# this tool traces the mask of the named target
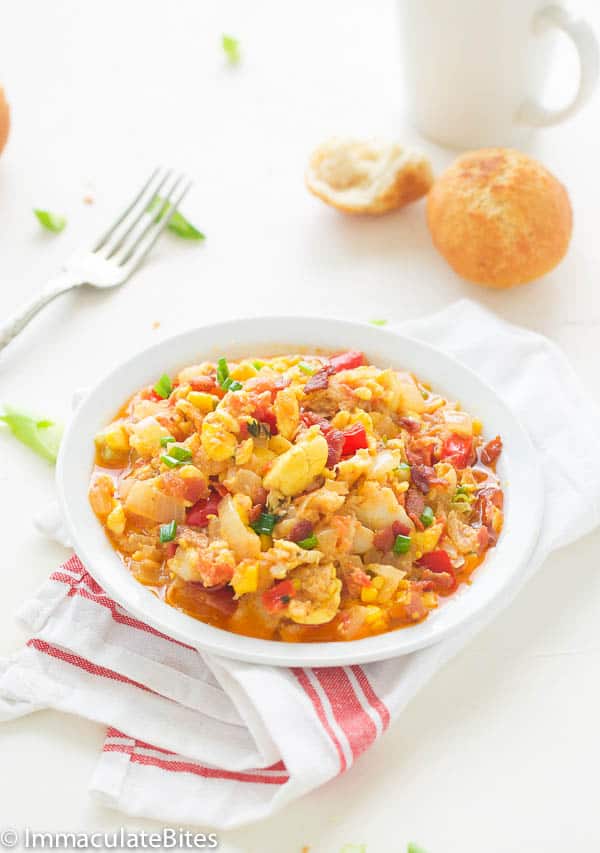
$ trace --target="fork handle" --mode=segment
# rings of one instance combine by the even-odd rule
[[[30,321],[40,310],[57,297],[81,283],[70,276],[63,274],[49,281],[42,291],[36,295],[0,325],[0,351],[4,348]]]

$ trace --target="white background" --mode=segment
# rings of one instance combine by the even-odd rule
[[[0,281],[3,315],[36,291],[74,247],[96,235],[158,161],[187,169],[197,182],[183,209],[208,236],[204,246],[164,237],[146,265],[128,285],[113,293],[80,291],[55,302],[0,358],[0,400],[32,408],[47,417],[66,418],[73,389],[90,384],[122,359],[153,342],[199,322],[249,314],[308,312],[351,318],[413,318],[468,295],[508,319],[547,334],[561,345],[598,400],[598,338],[600,333],[599,96],[574,121],[541,135],[531,150],[567,184],[574,205],[575,230],[567,261],[542,281],[510,292],[488,292],[460,281],[431,247],[421,203],[375,222],[344,218],[308,195],[302,173],[311,148],[331,134],[379,135],[421,145],[440,170],[454,155],[420,140],[404,119],[393,4],[344,0],[283,2],[81,2],[21,0],[3,8],[0,24],[0,77],[12,106],[13,131],[0,165]],[[432,853],[550,853],[599,850],[598,789],[600,694],[600,577],[598,570],[599,533],[552,557],[511,608],[421,691],[390,732],[348,774],[259,825],[222,835],[222,851],[297,853],[306,843],[313,853],[336,853],[345,842],[367,842],[369,853],[404,851],[408,838],[418,839]],[[41,830],[109,830],[121,827],[157,828],[93,805],[85,790],[103,740],[103,727],[50,711],[0,727],[0,825]],[[33,531],[30,513],[52,493],[52,468],[3,434],[0,438],[1,537],[0,654],[11,653],[26,639],[13,617],[18,606],[68,554]],[[552,103],[569,97],[577,66],[565,44],[550,84]],[[42,232],[32,214],[33,206],[67,214],[70,224],[60,236]],[[220,46],[222,31],[240,38],[244,59],[237,68],[227,68]],[[591,2],[579,6],[600,27],[600,13]],[[96,199],[91,207],[82,202],[88,192]]]

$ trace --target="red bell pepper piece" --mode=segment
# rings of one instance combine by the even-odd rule
[[[356,450],[368,447],[367,435],[364,426],[360,423],[356,423],[343,430],[344,442],[342,449],[342,455],[347,456],[353,454]]]
[[[359,351],[351,350],[334,356],[329,359],[329,363],[335,373],[345,370],[354,368],[365,364],[365,354]]]
[[[209,520],[208,515],[217,515],[218,511],[218,507],[221,500],[221,496],[218,492],[214,491],[208,497],[200,500],[187,511],[186,520],[186,524],[202,527],[207,527]]]
[[[465,436],[461,436],[453,432],[442,444],[441,458],[450,461],[456,468],[463,468],[467,466],[472,455],[472,448],[473,442],[472,437]]]
[[[262,598],[262,603],[267,611],[273,613],[285,609],[295,593],[295,588],[293,582],[288,579],[275,584],[263,593]]]
[[[435,584],[437,591],[443,594],[448,594],[454,591],[458,585],[455,570],[451,563],[448,553],[441,549],[424,554],[417,562],[417,565],[426,570],[425,575],[428,569],[431,573],[448,576],[448,580],[440,578],[440,582]]]
[[[420,567],[427,568],[434,572],[447,572],[454,573],[454,569],[451,563],[448,553],[445,550],[441,549],[426,553],[416,562]]]

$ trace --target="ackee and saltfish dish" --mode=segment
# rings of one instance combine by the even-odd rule
[[[503,521],[503,494],[495,468],[503,446],[499,436],[484,440],[482,423],[408,372],[370,365],[362,352],[348,351],[333,355],[303,354],[201,363],[183,368],[174,378],[166,375],[131,396],[113,421],[96,436],[96,462],[89,489],[89,499],[112,544],[133,576],[169,604],[204,622],[238,634],[289,642],[341,641],[358,639],[422,622],[439,603],[465,583],[499,538]]]

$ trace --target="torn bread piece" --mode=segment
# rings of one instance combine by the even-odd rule
[[[311,156],[306,176],[306,183],[309,190],[324,201],[342,211],[357,214],[380,215],[399,208],[424,196],[433,184],[433,175],[429,161],[419,153],[404,148],[397,144],[377,141],[362,141],[351,139],[333,138],[317,148]]]

